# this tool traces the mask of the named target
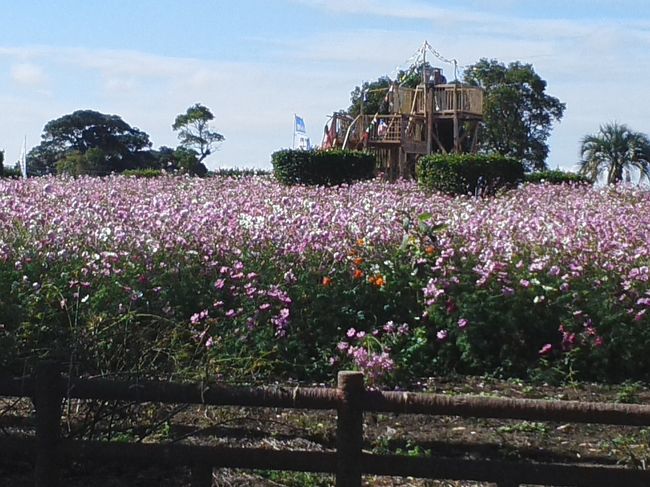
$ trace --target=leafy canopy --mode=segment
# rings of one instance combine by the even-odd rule
[[[631,130],[627,125],[614,122],[602,125],[597,134],[585,136],[581,141],[581,147],[580,151],[582,159],[580,163],[579,174],[589,177],[592,181],[596,181],[601,174],[607,173],[607,184],[614,184],[622,181],[625,173],[628,183],[631,178],[630,171],[636,169],[639,173],[639,183],[644,178],[650,179],[650,140],[647,135]]]
[[[120,172],[140,165],[144,150],[151,146],[149,136],[144,132],[132,127],[116,115],[109,115],[91,110],[80,110],[48,122],[43,129],[42,142],[31,150],[26,158],[32,174],[46,174],[54,172],[58,163],[73,155],[71,165],[80,168],[86,166],[74,155],[83,156],[91,149],[98,149],[105,159],[100,165],[98,161],[99,151],[91,156],[95,167],[103,166],[106,171]],[[72,167],[67,163],[61,166]]]
[[[561,120],[566,106],[558,99],[546,93],[547,84],[534,70],[531,64],[516,62],[506,65],[495,60],[482,59],[465,70],[464,79],[468,84],[482,87],[485,91],[483,120],[481,124],[479,138],[481,150],[488,153],[496,153],[522,160],[528,170],[547,170],[546,159],[549,151],[547,140],[550,135],[553,123]]]
[[[210,129],[210,123],[214,118],[212,112],[206,107],[198,103],[193,106],[189,107],[186,112],[177,116],[172,126],[173,130],[179,132],[178,137],[180,141],[180,146],[189,150],[195,150],[198,154],[198,162],[201,163],[217,147],[219,143],[226,139],[223,135]]]

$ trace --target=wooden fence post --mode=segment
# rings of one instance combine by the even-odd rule
[[[61,375],[58,367],[58,363],[47,361],[38,364],[35,371],[34,378],[33,402],[35,407],[35,429],[36,439],[34,480],[36,487],[58,487],[60,478],[60,465],[61,453],[59,449],[62,400],[61,381]]]
[[[337,456],[336,487],[360,487],[362,476],[361,461],[363,441],[363,407],[362,402],[364,389],[363,376],[362,372],[342,371],[338,373],[338,387],[341,398],[337,411],[337,434],[336,438]]]

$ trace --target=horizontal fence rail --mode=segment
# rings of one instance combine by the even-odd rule
[[[141,381],[133,382],[96,379],[64,378],[51,363],[38,367],[35,375],[21,378],[0,378],[0,396],[31,397],[35,407],[36,438],[0,438],[0,450],[5,458],[25,456],[35,459],[35,486],[58,486],[60,466],[66,462],[99,459],[116,462],[190,466],[192,470],[192,485],[211,485],[212,469],[224,467],[336,473],[336,486],[361,486],[361,474],[423,477],[427,478],[497,482],[499,486],[511,486],[525,483],[570,486],[650,485],[650,472],[607,466],[595,466],[542,462],[521,462],[379,455],[363,452],[363,412],[382,412],[488,418],[643,426],[650,425],[650,407],[642,405],[518,399],[477,396],[452,396],[437,394],[365,390],[361,372],[339,372],[338,388],[278,387],[237,387],[221,385]],[[174,444],[146,444],[64,440],[60,438],[61,406],[65,399],[116,400],[138,403],[151,402],[160,403],[337,410],[336,452],[297,451]]]
[[[368,412],[381,412],[502,419],[514,419],[534,421],[549,421],[617,425],[650,426],[650,406],[630,404],[522,399],[465,395],[452,396],[441,394],[385,391],[363,391],[363,411]],[[337,388],[311,387],[242,387],[149,381],[132,382],[101,379],[71,379],[59,378],[58,389],[63,398],[75,399],[118,400],[138,403],[153,402],[172,404],[195,404],[221,406],[270,407],[298,409],[335,410],[341,401],[341,392]],[[31,397],[34,390],[34,382],[31,378],[0,380],[0,396]]]

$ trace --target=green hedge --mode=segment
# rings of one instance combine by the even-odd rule
[[[300,184],[329,186],[374,178],[376,160],[374,156],[363,152],[338,150],[326,151],[315,151],[293,150],[288,149],[275,152],[272,156],[273,174],[279,182],[288,185]]]
[[[522,162],[514,159],[498,155],[456,154],[436,154],[421,158],[416,167],[416,173],[419,184],[426,188],[452,194],[491,195],[502,189],[515,187],[524,180],[524,167]]]
[[[568,183],[579,184],[592,184],[592,181],[586,177],[575,173],[558,170],[549,170],[547,171],[534,172],[525,176],[525,181],[528,183],[537,184],[541,183],[558,184]]]

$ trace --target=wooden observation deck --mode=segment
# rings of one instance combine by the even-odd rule
[[[483,108],[483,89],[457,83],[447,84],[422,83],[415,88],[401,87],[395,83],[387,89],[388,113],[362,114],[354,118],[344,113],[334,113],[326,133],[323,146],[327,148],[342,148],[366,150],[376,154],[382,170],[392,179],[399,177],[410,177],[414,174],[415,163],[420,156],[438,152],[443,153],[475,152],[477,146],[478,123],[482,120]]]

